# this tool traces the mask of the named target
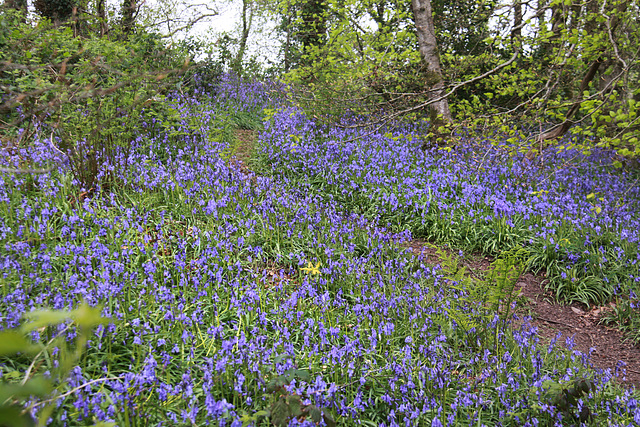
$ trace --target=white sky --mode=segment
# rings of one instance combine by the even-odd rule
[[[177,33],[174,39],[179,40],[185,37],[193,37],[208,43],[214,43],[221,34],[226,32],[233,37],[239,38],[241,21],[242,0],[210,0],[208,6],[213,8],[218,12],[218,16],[208,17],[198,22],[188,31]],[[245,57],[246,61],[252,56],[256,56],[260,62],[264,62],[268,59],[276,60],[280,45],[278,41],[272,40],[268,33],[275,26],[269,22],[265,23],[259,16],[255,16],[253,21]],[[156,12],[159,4],[165,3],[175,10],[184,9],[185,2],[202,5],[199,0],[146,0],[151,8],[156,8]],[[174,14],[186,21],[189,13],[184,12]],[[166,26],[160,26],[160,30],[166,34],[170,31]],[[191,15],[196,15],[204,9],[200,7],[199,12],[192,11]],[[258,31],[262,29],[262,34]]]

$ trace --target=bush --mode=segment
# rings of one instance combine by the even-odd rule
[[[70,28],[54,28],[45,19],[36,25],[30,22],[22,23],[17,15],[8,14],[0,16],[0,84],[4,88],[0,113],[5,124],[0,127],[0,133],[7,144],[28,147],[31,141],[23,135],[32,135],[40,139],[48,138],[48,142],[67,156],[76,182],[81,189],[88,190],[101,181],[108,183],[113,181],[113,172],[126,167],[130,144],[142,122],[144,110],[148,115],[167,92],[176,87],[177,79],[187,64],[182,51],[169,49],[157,34],[137,33],[124,42],[95,37],[74,37]]]

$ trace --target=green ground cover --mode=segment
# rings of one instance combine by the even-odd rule
[[[480,181],[495,179],[501,188],[520,184],[497,175],[476,174],[475,183],[462,180],[471,152],[426,154],[406,137],[411,129],[389,129],[377,137],[341,143],[331,130],[320,128],[295,108],[270,99],[264,86],[227,79],[212,91],[165,99],[171,118],[144,118],[125,160],[112,164],[109,186],[86,188],[64,164],[46,175],[3,174],[0,182],[1,312],[2,343],[0,355],[2,423],[19,414],[55,425],[394,425],[630,425],[640,423],[637,392],[617,386],[612,373],[589,369],[588,356],[555,343],[543,347],[532,328],[511,328],[514,285],[519,272],[531,264],[531,249],[551,238],[553,206],[535,208],[550,218],[545,227],[528,229],[524,211],[509,217],[514,201]],[[413,234],[452,242],[455,234],[469,239],[471,248],[492,237],[497,260],[483,281],[466,278],[454,257],[445,257],[439,269],[401,247]],[[267,109],[267,121],[259,136],[258,175],[239,170],[227,161],[233,150],[233,128],[254,126]],[[34,145],[1,152],[4,166],[48,165],[57,153],[51,150],[52,141],[43,136]],[[476,195],[471,206],[480,220],[462,221],[463,207],[453,204],[462,193]],[[624,223],[611,222],[623,243]],[[455,185],[449,183],[449,167],[459,175]],[[510,241],[506,230],[526,230]],[[571,252],[559,250],[557,268]],[[601,202],[602,218],[614,217]],[[626,263],[634,253],[624,246],[623,250]],[[632,270],[625,263],[615,278]],[[543,201],[569,204],[570,198]],[[578,204],[576,216],[589,207]],[[632,205],[624,205],[634,221]]]

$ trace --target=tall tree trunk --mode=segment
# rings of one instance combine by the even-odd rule
[[[244,55],[253,19],[253,10],[251,4],[252,0],[242,0],[242,25],[241,36],[237,53],[233,61],[232,68],[238,74],[240,74]]]
[[[99,20],[100,36],[103,37],[107,35],[108,31],[107,19],[105,5],[106,0],[96,0],[96,12],[98,20]]]
[[[514,13],[513,28],[511,34],[511,43],[519,43],[522,36],[523,13],[522,8],[522,4],[521,0],[514,0],[513,13]]]
[[[122,4],[122,10],[121,8],[122,18],[121,24],[122,26],[122,32],[126,39],[126,37],[133,33],[138,6],[135,0],[124,0]]]
[[[427,68],[427,74],[426,85],[429,90],[429,100],[436,100],[430,105],[432,112],[436,114],[441,120],[447,123],[453,122],[447,98],[443,97],[445,92],[444,80],[441,67],[433,21],[431,2],[430,0],[412,0],[412,7],[416,28],[419,50],[423,60]]]

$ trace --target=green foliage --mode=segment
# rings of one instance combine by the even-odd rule
[[[232,56],[229,46],[232,42],[231,39],[222,35],[217,41],[215,48],[208,43],[198,38],[188,38],[180,42],[179,46],[190,60],[194,64],[186,70],[182,76],[183,89],[193,94],[197,89],[207,91],[214,91],[224,73],[229,69],[229,62]],[[199,56],[204,58],[197,59]]]
[[[58,22],[65,21],[71,17],[73,12],[74,7],[78,7],[78,1],[74,0],[34,0],[34,6],[36,10],[42,17],[50,19],[52,21]]]
[[[384,108],[388,114],[394,111],[410,108],[427,100],[426,91],[430,87],[424,65],[418,51],[411,5],[409,1],[392,2],[367,0],[363,1],[329,2],[325,10],[317,12],[317,16],[328,16],[321,26],[326,29],[326,40],[321,43],[301,43],[305,47],[292,48],[290,67],[285,67],[288,82],[304,85],[301,90],[311,92],[314,101],[307,103],[311,96],[301,96],[301,101],[306,110],[319,117],[326,115],[339,115],[345,111],[370,112]],[[460,63],[477,63],[486,68],[494,62],[475,59],[486,53],[488,58],[494,57],[494,53],[489,53],[486,40],[489,32],[488,23],[494,6],[492,2],[462,1],[453,2],[432,2],[441,57],[454,58],[449,62],[445,61],[445,71],[452,82],[465,73]],[[294,22],[283,27],[283,31],[292,31],[294,35],[300,33]],[[286,2],[279,11],[285,17],[292,2]],[[300,2],[302,8],[314,6],[315,2]],[[461,95],[464,100],[469,95]]]
[[[578,407],[578,400],[588,395],[595,387],[593,381],[587,378],[577,378],[565,383],[562,383],[551,380],[544,381],[538,392],[542,393],[545,400],[548,404],[555,408],[556,413],[561,414],[566,422],[574,422],[585,423],[593,420],[592,412],[587,403],[583,401]],[[535,409],[540,410],[540,416],[545,413],[538,405]]]
[[[322,0],[293,0],[295,1],[279,2],[277,11],[279,23],[279,31],[285,34],[284,55],[284,70],[288,71],[293,68],[303,67],[312,64],[315,58],[314,53],[327,42],[327,37],[330,1]]]
[[[311,378],[309,372],[305,370],[289,369],[286,372],[271,379],[267,385],[265,397],[270,398],[271,404],[267,409],[259,411],[251,415],[246,414],[242,418],[243,426],[262,421],[263,420],[269,420],[270,424],[278,427],[287,426],[292,419],[311,419],[317,426],[322,422],[329,427],[335,427],[337,424],[329,412],[312,404],[303,403],[303,396],[289,393],[285,387],[293,381],[299,381],[310,382]]]
[[[285,79],[301,92],[299,101],[304,108],[316,117],[340,115],[346,111],[369,112],[383,104],[392,109],[406,106],[406,97],[397,95],[404,92],[421,93],[424,89],[421,58],[415,48],[416,37],[410,23],[411,15],[409,2],[400,2],[397,6],[383,2],[364,2],[349,1],[338,3],[330,3],[325,13],[329,16],[324,22],[326,29],[325,39],[321,42],[308,43],[301,47],[297,59],[291,59]],[[368,17],[377,23],[377,28],[362,22]]]
[[[492,15],[496,4],[495,0],[490,1],[446,0],[432,0],[431,2],[434,18],[434,24],[439,50],[444,54],[460,57],[477,57],[486,52],[488,47],[487,40],[490,34],[489,19]]]
[[[640,343],[640,289],[637,283],[627,279],[620,288],[625,289],[624,293],[619,291],[613,301],[609,306],[605,306],[606,308],[602,317],[602,323],[611,324],[625,331],[627,337],[634,343]]]
[[[588,142],[581,149],[587,152],[595,146],[616,149],[622,158],[620,164],[640,153],[638,138],[638,62],[634,59],[639,45],[638,10],[625,1],[604,2],[596,0],[577,6],[555,1],[543,6],[518,29],[514,28],[512,8],[496,8],[495,1],[479,2],[461,0],[453,2],[432,1],[436,33],[445,80],[452,85],[466,82],[451,95],[449,102],[456,121],[461,124],[495,129],[507,126],[515,134],[517,128],[532,135],[561,124]],[[427,100],[426,91],[430,85],[418,52],[410,2],[364,1],[330,2],[325,12],[326,39],[321,43],[311,43],[285,54],[286,79],[299,92],[298,101],[308,114],[317,118],[335,118],[346,111],[367,114],[385,109],[383,115],[389,116],[405,110],[426,117],[426,109],[417,107]],[[286,18],[291,2],[281,2],[279,13]],[[283,29],[289,41],[289,30],[295,32],[293,20]],[[376,25],[365,25],[366,18]],[[499,23],[489,27],[491,21]],[[500,31],[503,27],[513,31]]]
[[[79,38],[74,36],[70,28],[55,28],[42,21],[36,26],[18,21],[3,15],[0,19],[0,68],[0,81],[4,94],[0,110],[5,125],[0,126],[3,139],[20,141],[17,148],[28,147],[30,143],[23,130],[21,135],[15,135],[16,130],[34,128],[41,139],[48,137],[68,159],[79,189],[88,190],[100,183],[106,188],[114,184],[114,177],[127,168],[128,151],[145,115],[151,115],[166,91],[176,86],[175,78],[186,64],[181,52],[167,49],[157,35],[140,33],[126,41],[113,41],[102,38]]]
[[[26,316],[25,322],[18,329],[0,331],[0,357],[5,363],[14,360],[20,362],[27,356],[32,360],[23,376],[19,370],[5,371],[0,381],[0,425],[11,427],[31,426],[36,425],[30,415],[30,409],[40,407],[37,425],[44,426],[55,407],[60,394],[64,389],[64,381],[72,368],[81,358],[93,329],[97,326],[109,323],[110,319],[101,316],[102,307],[91,307],[84,302],[77,309],[70,311],[61,311],[41,310],[32,312]],[[42,358],[50,358],[54,348],[60,363],[46,374],[37,370]],[[36,343],[26,336],[35,333],[39,336],[50,336],[56,332],[55,325],[65,325],[61,332],[58,327],[58,331],[47,343]],[[78,333],[74,344],[67,343],[64,333],[74,328]],[[42,399],[49,398],[32,404],[25,409],[24,404],[31,397]]]
[[[527,268],[527,261],[528,253],[525,249],[517,248],[504,252],[491,264],[491,268],[486,272],[482,278],[474,278],[467,272],[466,267],[461,267],[456,256],[440,248],[433,246],[436,250],[447,285],[451,291],[463,295],[455,303],[447,308],[447,313],[450,318],[455,320],[466,334],[476,330],[477,342],[485,342],[493,337],[493,350],[499,354],[498,335],[510,319],[512,305],[517,297],[515,286],[521,275]],[[475,307],[471,311],[468,307]]]

